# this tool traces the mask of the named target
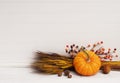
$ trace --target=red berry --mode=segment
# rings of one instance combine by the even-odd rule
[[[112,56],[108,55],[108,59],[112,58],[110,57]]]
[[[65,49],[66,53],[68,52],[68,49]]]
[[[96,44],[93,44],[93,47],[96,47]]]
[[[97,45],[101,44],[99,43],[98,41]]]
[[[118,49],[114,48],[114,52],[115,51]]]
[[[66,45],[67,49],[69,46],[70,45]]]
[[[73,48],[75,45],[76,44],[73,44]]]
[[[77,49],[79,46],[76,46]]]
[[[118,55],[115,56],[118,57]]]
[[[94,50],[90,50],[93,52],[94,52]]]
[[[103,44],[103,41],[101,41],[101,44]]]
[[[105,51],[105,48],[102,48],[102,51]]]
[[[112,61],[112,59],[109,60]]]
[[[90,43],[89,45],[86,47],[90,47]]]
[[[109,47],[108,51],[112,50],[110,49]]]
[[[107,55],[103,58],[106,59],[107,59]]]

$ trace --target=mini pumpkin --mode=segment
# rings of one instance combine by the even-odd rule
[[[99,57],[93,52],[88,50],[83,50],[77,54],[73,61],[73,64],[75,69],[77,73],[81,75],[88,76],[96,74],[99,70],[101,66],[101,62]]]

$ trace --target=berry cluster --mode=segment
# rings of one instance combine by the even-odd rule
[[[99,41],[101,42],[98,42],[92,45],[88,44],[85,48],[84,46],[84,49],[93,51],[93,52],[99,56],[102,62],[103,61],[112,61],[113,59],[113,57],[117,57],[118,59],[118,55],[116,55],[116,50],[118,49],[114,48],[114,50],[111,50],[110,48],[106,50],[102,45],[103,43],[103,41]],[[79,45],[71,44],[73,45],[66,45],[65,51],[67,51],[65,52],[69,54],[71,58],[74,58],[75,57],[77,53],[81,51],[81,47],[77,46]]]
[[[80,52],[80,49],[78,45],[73,44],[73,45],[68,46],[70,45],[66,45],[65,52],[66,50],[66,53],[70,54],[70,57],[73,58],[75,57],[78,52]]]

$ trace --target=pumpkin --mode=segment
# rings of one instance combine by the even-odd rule
[[[93,52],[88,50],[83,50],[79,52],[76,56],[73,61],[73,65],[75,69],[78,74],[86,76],[90,76],[96,74],[99,70],[101,66],[101,62],[99,57]]]

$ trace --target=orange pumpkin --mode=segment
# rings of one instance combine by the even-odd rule
[[[73,64],[77,73],[81,75],[88,76],[96,74],[99,70],[101,66],[101,62],[99,57],[93,52],[91,51],[85,50],[80,52],[76,55],[76,56],[73,61]]]

